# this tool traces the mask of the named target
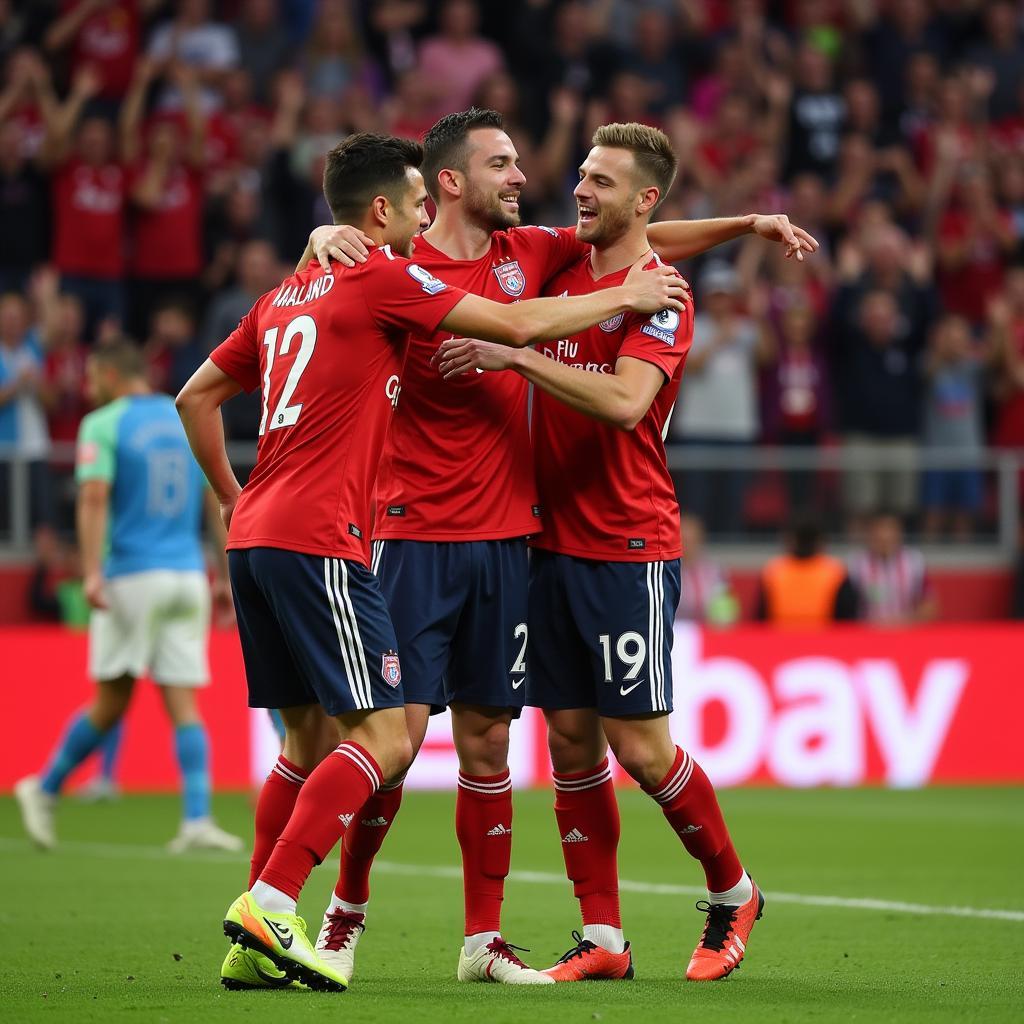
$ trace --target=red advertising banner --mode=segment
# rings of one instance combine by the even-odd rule
[[[859,785],[921,786],[933,782],[1024,782],[1024,625],[940,626],[898,631],[849,626],[818,632],[783,632],[757,626],[717,632],[677,623],[673,656],[675,701],[672,723],[676,741],[692,753],[718,785],[764,783],[788,786]],[[11,727],[0,750],[0,791],[42,766],[69,715],[89,699],[90,686],[85,677],[86,637],[55,627],[0,628],[5,707]],[[248,710],[237,635],[216,631],[210,640],[214,683],[202,692],[201,703],[210,730],[215,784],[220,788],[242,789],[259,781],[276,755],[276,740],[264,712]],[[173,789],[177,783],[170,732],[154,687],[141,682],[126,725],[119,775],[125,789]],[[512,730],[511,768],[516,786],[545,784],[548,774],[543,718],[529,709]],[[409,782],[414,786],[452,787],[456,779],[457,763],[446,715],[435,717]]]

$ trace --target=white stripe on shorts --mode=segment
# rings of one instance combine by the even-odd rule
[[[373,708],[372,691],[369,674],[367,668],[364,649],[359,630],[357,616],[349,592],[347,563],[342,559],[336,560],[340,566],[341,578],[342,619],[344,623],[347,617],[350,627],[349,637],[352,645],[351,651],[354,662],[357,666],[357,675],[360,677],[367,708]]]
[[[362,709],[366,706],[363,701],[360,691],[356,684],[356,679],[346,643],[345,636],[339,616],[340,595],[338,589],[338,572],[336,560],[324,558],[324,569],[325,587],[337,635],[343,663],[343,667],[348,680],[352,696],[356,709]]]

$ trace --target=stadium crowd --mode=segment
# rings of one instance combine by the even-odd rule
[[[762,442],[805,450],[830,443],[889,462],[894,472],[848,472],[839,497],[845,522],[857,523],[882,507],[917,522],[929,536],[969,536],[987,499],[978,470],[915,470],[922,449],[975,454],[987,446],[1024,447],[1024,12],[1008,0],[511,0],[222,0],[0,0],[0,440],[30,461],[35,523],[61,520],[50,441],[72,441],[84,412],[83,363],[89,347],[126,334],[143,346],[153,385],[174,394],[253,302],[294,264],[312,226],[331,220],[319,188],[325,152],[349,131],[371,129],[418,137],[443,113],[473,104],[501,110],[527,176],[523,223],[572,223],[575,171],[595,126],[613,120],[653,123],[667,131],[681,157],[679,181],[659,213],[665,219],[783,211],[822,242],[821,252],[799,265],[755,238],[733,242],[684,270],[695,288],[695,336],[669,441],[725,449]],[[680,491],[682,505],[727,535],[750,526],[750,473],[690,473]],[[227,434],[236,441],[255,438],[258,406],[241,396],[226,406]],[[819,501],[813,474],[793,473],[784,481],[784,510]]]

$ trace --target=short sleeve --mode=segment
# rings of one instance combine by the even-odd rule
[[[633,317],[618,353],[618,357],[627,356],[651,363],[661,369],[667,379],[671,379],[691,347],[693,335],[693,317],[692,306],[688,304],[682,313],[669,309],[663,309],[649,318]]]
[[[116,439],[118,418],[113,409],[106,407],[86,416],[80,424],[76,448],[75,478],[78,483],[96,480],[112,483],[115,475],[116,457]]]
[[[247,392],[254,392],[260,385],[260,359],[257,324],[259,304],[258,302],[242,319],[232,333],[210,353],[210,360],[226,374],[231,377]]]
[[[361,279],[365,300],[372,319],[382,329],[433,333],[447,315],[467,293],[461,289],[447,284],[414,261],[392,255],[385,249],[381,249],[379,258],[366,265]]]
[[[574,265],[589,253],[590,247],[577,239],[574,227],[529,226],[514,229],[517,238],[525,242],[535,256],[543,282],[548,282],[556,275]]]

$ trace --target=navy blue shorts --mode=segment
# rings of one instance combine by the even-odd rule
[[[614,717],[672,710],[671,654],[674,617],[680,594],[680,562],[601,562],[534,549],[531,561],[528,620],[530,641],[527,704],[547,709],[596,708],[601,716]]]
[[[983,482],[981,473],[976,470],[931,470],[924,473],[922,504],[929,509],[951,509],[960,511],[975,512],[979,510],[983,497]]]
[[[275,709],[318,702],[330,716],[358,710],[403,706],[405,702],[396,637],[380,587],[374,575],[357,562],[272,548],[253,548],[228,551],[230,576],[247,677],[250,707]]]
[[[512,709],[518,717],[525,695],[527,631],[528,549],[523,539],[458,542],[431,542],[407,540],[383,540],[374,542],[372,564],[391,613],[406,675],[405,702],[430,705],[434,714],[453,702]]]

